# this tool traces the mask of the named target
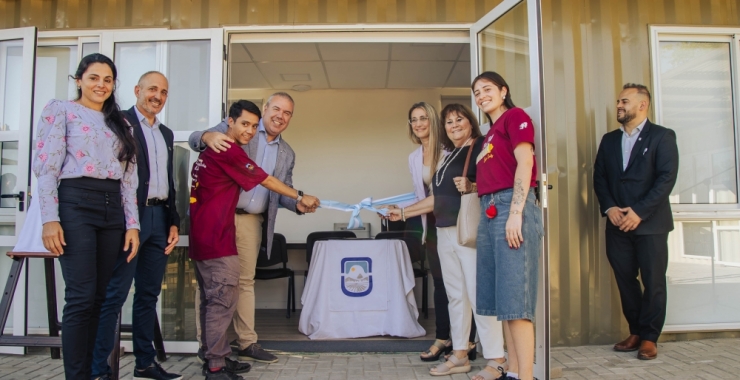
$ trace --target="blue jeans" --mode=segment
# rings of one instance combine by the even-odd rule
[[[486,195],[480,198],[482,213],[478,231],[477,244],[476,308],[479,315],[495,315],[500,320],[508,320],[527,319],[534,322],[537,296],[539,259],[542,245],[543,229],[541,210],[535,202],[534,190],[529,190],[522,216],[522,234],[524,241],[518,249],[510,248],[506,239],[505,227],[508,219],[513,193],[512,188]],[[498,215],[491,220],[484,212],[492,202],[496,204]]]
[[[121,252],[118,256],[113,275],[107,289],[106,298],[101,310],[97,337],[93,354],[92,371],[92,378],[112,373],[107,360],[113,348],[115,327],[119,313],[128,295],[133,280],[135,279],[135,288],[132,319],[133,342],[136,367],[142,369],[148,367],[154,360],[156,353],[153,344],[157,300],[161,291],[162,281],[168,258],[164,253],[170,226],[167,225],[167,209],[163,206],[143,207],[140,220],[141,228],[139,253],[130,263],[126,262],[128,254]]]

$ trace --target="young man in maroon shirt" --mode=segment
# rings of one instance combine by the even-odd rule
[[[236,245],[234,213],[241,188],[247,191],[258,185],[285,196],[294,198],[312,212],[320,205],[318,199],[290,187],[273,177],[268,175],[249,158],[241,147],[249,142],[256,132],[261,115],[259,108],[252,102],[241,100],[230,106],[227,135],[237,143],[219,154],[209,150],[202,152],[192,168],[191,202],[190,209],[191,224],[189,257],[195,261],[197,279],[200,290],[200,316],[203,346],[207,362],[204,371],[207,380],[226,380],[243,379],[235,373],[249,371],[248,365],[228,360],[231,351],[226,333],[234,313],[238,298],[239,262]]]

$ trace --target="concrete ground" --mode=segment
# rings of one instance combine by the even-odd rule
[[[591,346],[556,348],[552,349],[551,378],[568,379],[740,379],[740,339],[711,339],[705,340],[659,343],[659,358],[652,361],[641,361],[636,359],[636,353],[616,353],[609,346]],[[251,371],[244,375],[244,379],[342,379],[469,379],[486,363],[480,357],[471,363],[473,369],[472,373],[441,377],[429,376],[428,371],[432,364],[421,362],[416,353],[335,353],[331,354],[277,353],[280,359],[278,363],[270,364],[257,363]],[[51,360],[46,349],[34,349],[26,356],[0,355],[0,379],[63,379],[62,360]],[[192,355],[172,355],[162,365],[167,371],[183,374],[185,379],[202,379],[200,362]],[[121,360],[121,379],[131,379],[133,367],[133,355],[127,353]]]

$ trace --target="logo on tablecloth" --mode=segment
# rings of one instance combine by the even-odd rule
[[[372,259],[368,257],[354,257],[352,258],[345,258],[341,260],[341,268],[342,272],[341,281],[341,288],[343,293],[350,297],[364,297],[371,293],[373,287],[372,270]]]

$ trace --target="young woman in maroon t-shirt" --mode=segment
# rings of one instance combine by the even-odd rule
[[[477,166],[477,183],[482,212],[477,241],[477,272],[476,295],[477,313],[481,315],[494,315],[503,322],[505,338],[508,350],[509,378],[532,379],[535,341],[533,324],[537,296],[538,264],[542,238],[542,224],[541,213],[534,194],[536,174],[536,162],[534,154],[534,127],[530,118],[522,109],[515,107],[509,87],[499,74],[492,72],[484,72],[474,79],[472,86],[476,103],[486,114],[491,123]],[[497,364],[489,362],[485,370],[492,374],[497,372],[492,367]],[[479,374],[472,380],[488,380]]]

